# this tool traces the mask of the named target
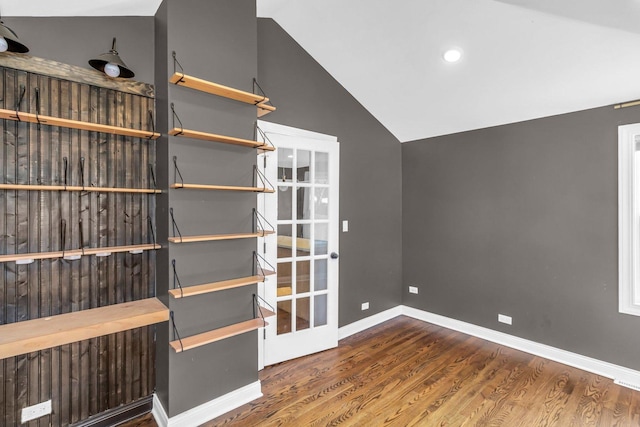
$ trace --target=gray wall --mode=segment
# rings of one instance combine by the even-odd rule
[[[401,150],[399,142],[281,28],[272,19],[258,19],[258,68],[260,84],[277,108],[275,112],[262,118],[267,121],[337,136],[340,143],[340,218],[349,220],[349,232],[340,234],[340,297],[339,322],[342,326],[400,304],[401,266]],[[361,302],[371,302],[369,311],[361,311]]]
[[[170,103],[174,104],[185,128],[251,139],[256,118],[256,107],[167,83],[173,69],[172,51],[176,52],[186,74],[251,92],[253,78],[257,75],[257,29],[255,0],[164,0],[156,15],[156,86],[159,130],[164,134],[173,127]],[[167,246],[158,254],[157,293],[173,312],[180,335],[186,337],[253,318],[253,295],[256,291],[255,285],[182,299],[167,298],[167,290],[173,287],[173,272],[170,261],[175,260],[182,286],[188,286],[251,275],[256,239],[182,244],[166,244],[166,236],[172,233],[168,210],[173,207],[176,221],[183,235],[219,234],[251,231],[253,208],[256,204],[256,194],[189,190],[170,190],[158,198],[158,236]],[[158,394],[169,416],[174,416],[258,380],[257,369],[257,331],[251,332],[181,353],[176,353],[168,347],[168,340],[173,339],[169,324],[158,325],[157,375]],[[252,170],[257,154],[255,149],[165,136],[158,143],[158,175],[165,189],[174,181],[172,157],[176,157],[185,182],[192,183],[250,186],[252,182]]]
[[[121,58],[136,74],[133,80],[153,83],[154,43],[154,17],[8,17],[2,19],[30,49],[29,55],[45,58],[90,69],[89,60],[110,50],[113,37],[117,37],[117,49]]]
[[[407,143],[402,145],[403,177],[403,301],[406,305],[507,333],[634,369],[640,369],[638,331],[640,318],[618,313],[617,268],[617,125],[640,121],[640,111],[637,107],[621,110],[605,107],[575,113]],[[513,327],[497,323],[497,313],[513,316]],[[419,295],[407,294],[408,285],[419,286]]]

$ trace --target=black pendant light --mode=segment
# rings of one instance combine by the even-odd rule
[[[29,52],[29,48],[20,42],[18,37],[15,32],[8,27],[0,20],[0,52],[6,51],[20,53],[25,53]]]
[[[131,78],[135,75],[133,71],[128,68],[119,56],[116,50],[116,39],[114,36],[111,50],[98,56],[96,59],[89,60],[89,64],[94,68],[106,74],[111,77]]]

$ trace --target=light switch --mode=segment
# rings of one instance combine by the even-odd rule
[[[344,232],[348,232],[348,220],[343,220],[342,223],[342,231]]]

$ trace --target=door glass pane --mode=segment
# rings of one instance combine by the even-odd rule
[[[279,301],[277,305],[277,335],[288,333],[292,331],[291,300],[286,301]]]
[[[319,295],[314,296],[314,326],[321,326],[327,324],[327,294]]]
[[[293,191],[291,187],[287,186],[277,185],[278,209],[278,220],[291,220],[292,218],[293,207],[292,204],[292,197]]]
[[[314,204],[315,212],[315,219],[328,219],[329,195],[329,189],[320,187],[320,188],[316,187],[315,192]]]
[[[297,150],[297,162],[296,166],[297,176],[297,182],[311,182],[311,173],[310,169],[311,161],[311,152],[306,150]]]
[[[301,187],[297,189],[297,214],[296,218],[300,220],[307,219],[311,219],[311,188],[307,187]]]
[[[309,224],[298,224],[297,227],[297,256],[310,256],[310,249],[311,235],[310,231],[312,226]]]
[[[310,297],[300,298],[296,300],[296,331],[307,329],[310,327]]]
[[[292,295],[292,270],[291,272],[292,262],[285,262],[283,263],[277,263],[277,295],[278,297]]]
[[[329,224],[315,224],[315,230],[314,245],[315,255],[322,255],[327,254],[328,225]]]
[[[291,185],[293,173],[293,150],[291,149],[284,148],[278,150],[277,190],[278,192],[278,220],[288,220],[292,219],[292,214],[293,210],[292,203],[292,190]]]
[[[288,258],[292,257],[292,227],[289,223],[284,225],[278,225],[277,228],[278,235],[277,242],[278,242],[277,255],[278,258]]]
[[[310,261],[296,261],[296,293],[305,293],[310,291]]]
[[[328,184],[329,180],[328,173],[329,168],[328,159],[328,153],[315,152],[315,178],[314,182],[318,184]]]
[[[327,290],[327,259],[314,260],[314,290],[316,291]]]

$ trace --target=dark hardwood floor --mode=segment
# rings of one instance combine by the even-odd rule
[[[209,422],[205,426],[443,426],[600,426],[605,427],[640,426],[640,393],[614,384],[611,380],[542,358],[406,317],[399,317],[343,340],[338,348],[268,367],[260,373],[263,397]],[[155,426],[155,422],[149,416],[126,425],[140,427]]]

